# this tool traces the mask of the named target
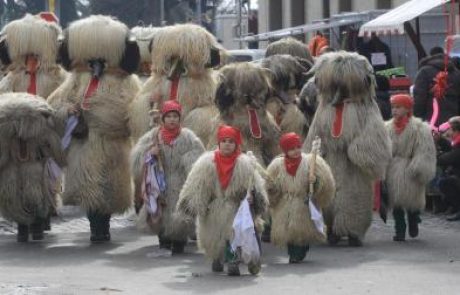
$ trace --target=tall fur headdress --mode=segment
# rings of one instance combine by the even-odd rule
[[[261,108],[265,107],[266,100],[271,94],[272,89],[271,84],[271,76],[269,70],[260,67],[252,63],[237,63],[225,66],[220,70],[219,79],[220,79],[215,96],[215,102],[220,112],[224,114],[230,114],[236,109],[240,109],[248,105],[254,108]]]
[[[98,15],[94,15],[74,22],[64,31],[64,40],[60,52],[61,60],[66,68],[71,69],[72,66],[85,64],[90,60],[100,59],[105,61],[108,67],[117,68],[121,68],[130,74],[137,69],[139,61],[139,48],[135,40],[127,26],[119,21],[108,16]]]
[[[265,56],[268,57],[274,55],[281,54],[285,54],[301,58],[307,60],[311,63],[313,63],[313,59],[306,44],[303,43],[293,38],[289,37],[274,42],[269,44],[266,50]]]
[[[171,63],[173,59],[180,59],[186,71],[197,73],[203,72],[207,68],[215,66],[219,63],[221,46],[218,43],[215,37],[202,27],[194,24],[179,24],[172,26],[163,28],[156,33],[152,41],[152,68],[154,72],[161,73],[168,72],[171,67]]]
[[[371,101],[375,96],[375,78],[373,74],[373,68],[365,57],[358,54],[344,51],[338,51],[324,54],[319,57],[311,71],[315,72],[315,84],[322,99],[335,104],[347,99],[357,102],[362,102]]]
[[[2,39],[0,46],[3,49],[7,49],[7,53],[2,53],[2,63],[5,57],[13,62],[18,61],[23,63],[24,55],[33,54],[37,55],[41,63],[46,66],[56,63],[58,48],[58,38],[62,32],[58,24],[44,20],[40,16],[36,15],[27,14],[22,18],[11,22],[6,25],[0,33]]]

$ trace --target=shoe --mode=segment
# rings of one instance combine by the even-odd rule
[[[17,242],[21,243],[28,242],[29,236],[29,227],[26,225],[22,224],[18,224],[17,233]]]
[[[251,275],[256,275],[260,272],[261,268],[261,266],[260,262],[250,262],[248,265],[248,270]]]
[[[460,220],[460,211],[459,213],[455,213],[457,214],[451,216],[446,219],[449,221],[456,221]]]
[[[333,233],[328,233],[327,240],[328,240],[328,244],[331,246],[335,246],[336,245],[340,242],[341,238],[341,237]]]
[[[32,235],[32,240],[43,240],[44,238],[43,220],[39,220],[37,221],[36,221],[30,225],[30,231]]]
[[[419,233],[419,229],[418,225],[420,222],[421,221],[419,216],[418,213],[414,214],[415,213],[410,213],[409,212],[408,217],[409,236],[412,238],[413,238],[417,237]]]
[[[289,260],[289,264],[297,264],[302,262],[302,260],[300,260],[290,257]]]
[[[214,259],[216,260],[213,260],[212,267],[212,271],[215,272],[223,272],[224,270],[224,266],[222,262],[218,259]]]
[[[230,262],[229,264],[228,262],[227,273],[230,276],[240,276],[240,272],[239,267],[237,262]]]
[[[401,242],[405,241],[405,235],[403,234],[404,235],[399,234],[395,234],[397,235],[393,236],[393,241]]]
[[[182,241],[172,241],[171,246],[171,250],[172,254],[180,254],[184,253],[184,250],[186,242]]]
[[[348,245],[352,247],[362,247],[363,245],[362,241],[359,238],[352,235],[349,235],[348,238]]]
[[[46,231],[50,231],[51,229],[51,216],[49,215],[44,221],[43,226],[43,230]]]

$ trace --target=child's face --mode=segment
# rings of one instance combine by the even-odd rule
[[[294,148],[287,151],[287,153],[286,153],[289,158],[299,158],[301,155],[301,148],[299,147],[295,148]]]
[[[178,113],[174,111],[172,111],[167,113],[166,113],[163,119],[164,121],[164,127],[167,129],[174,129],[180,126],[180,117]]]
[[[402,106],[393,104],[391,106],[392,114],[393,118],[398,119],[402,118],[408,115],[409,111],[408,109]]]
[[[227,156],[231,155],[236,149],[236,142],[231,138],[225,138],[219,142],[219,149],[222,155]]]

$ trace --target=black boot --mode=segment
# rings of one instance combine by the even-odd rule
[[[51,229],[51,215],[52,214],[48,215],[46,219],[44,220],[43,227],[44,231],[50,231]]]
[[[90,226],[91,232],[90,241],[96,243],[108,241],[111,239],[110,234],[110,220],[111,214],[102,214],[95,211],[89,211],[87,215],[90,222]]]
[[[171,243],[171,250],[173,255],[176,254],[181,254],[185,251],[184,250],[186,243],[185,241],[176,241],[174,239]]]
[[[214,259],[212,265],[212,271],[215,272],[223,272],[224,268],[224,266],[221,260],[219,259]]]
[[[354,247],[362,247],[363,245],[363,243],[360,238],[354,235],[348,235],[348,242],[349,246]]]
[[[159,248],[162,249],[166,249],[171,250],[172,246],[172,241],[164,235],[163,231],[160,231],[159,235],[158,233],[159,244]]]
[[[32,239],[35,240],[43,240],[44,238],[44,219],[40,218],[36,218],[36,220],[30,226],[30,231],[32,235]]]
[[[421,214],[417,211],[414,212],[408,211],[408,219],[409,233],[410,237],[414,238],[418,236],[419,232],[418,224],[421,222],[420,215]]]
[[[327,227],[327,237],[328,243],[330,246],[334,246],[338,244],[340,242],[341,238],[341,237],[333,233],[332,228],[333,227]]]
[[[403,209],[399,208],[394,208],[393,211],[393,216],[395,223],[395,235],[393,238],[394,241],[405,241],[406,226],[405,217],[405,213]]]
[[[17,231],[17,242],[28,242],[29,234],[29,229],[28,225],[22,224],[18,224]]]

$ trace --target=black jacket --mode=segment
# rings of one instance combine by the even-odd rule
[[[436,54],[438,55],[429,56],[421,60],[419,64],[419,69],[415,78],[413,93],[414,95],[414,115],[426,121],[430,121],[433,112],[432,105],[433,94],[431,90],[434,84],[434,79],[437,74],[444,69],[444,54]],[[439,125],[445,122],[450,118],[460,114],[460,70],[458,67],[459,59],[450,59],[448,66],[448,87],[445,96],[440,102],[440,112],[438,120],[435,124]]]
[[[439,156],[437,160],[437,164],[443,168],[443,170],[450,174],[453,174],[460,178],[460,145],[456,145],[458,146],[453,147],[451,151],[444,153]]]

